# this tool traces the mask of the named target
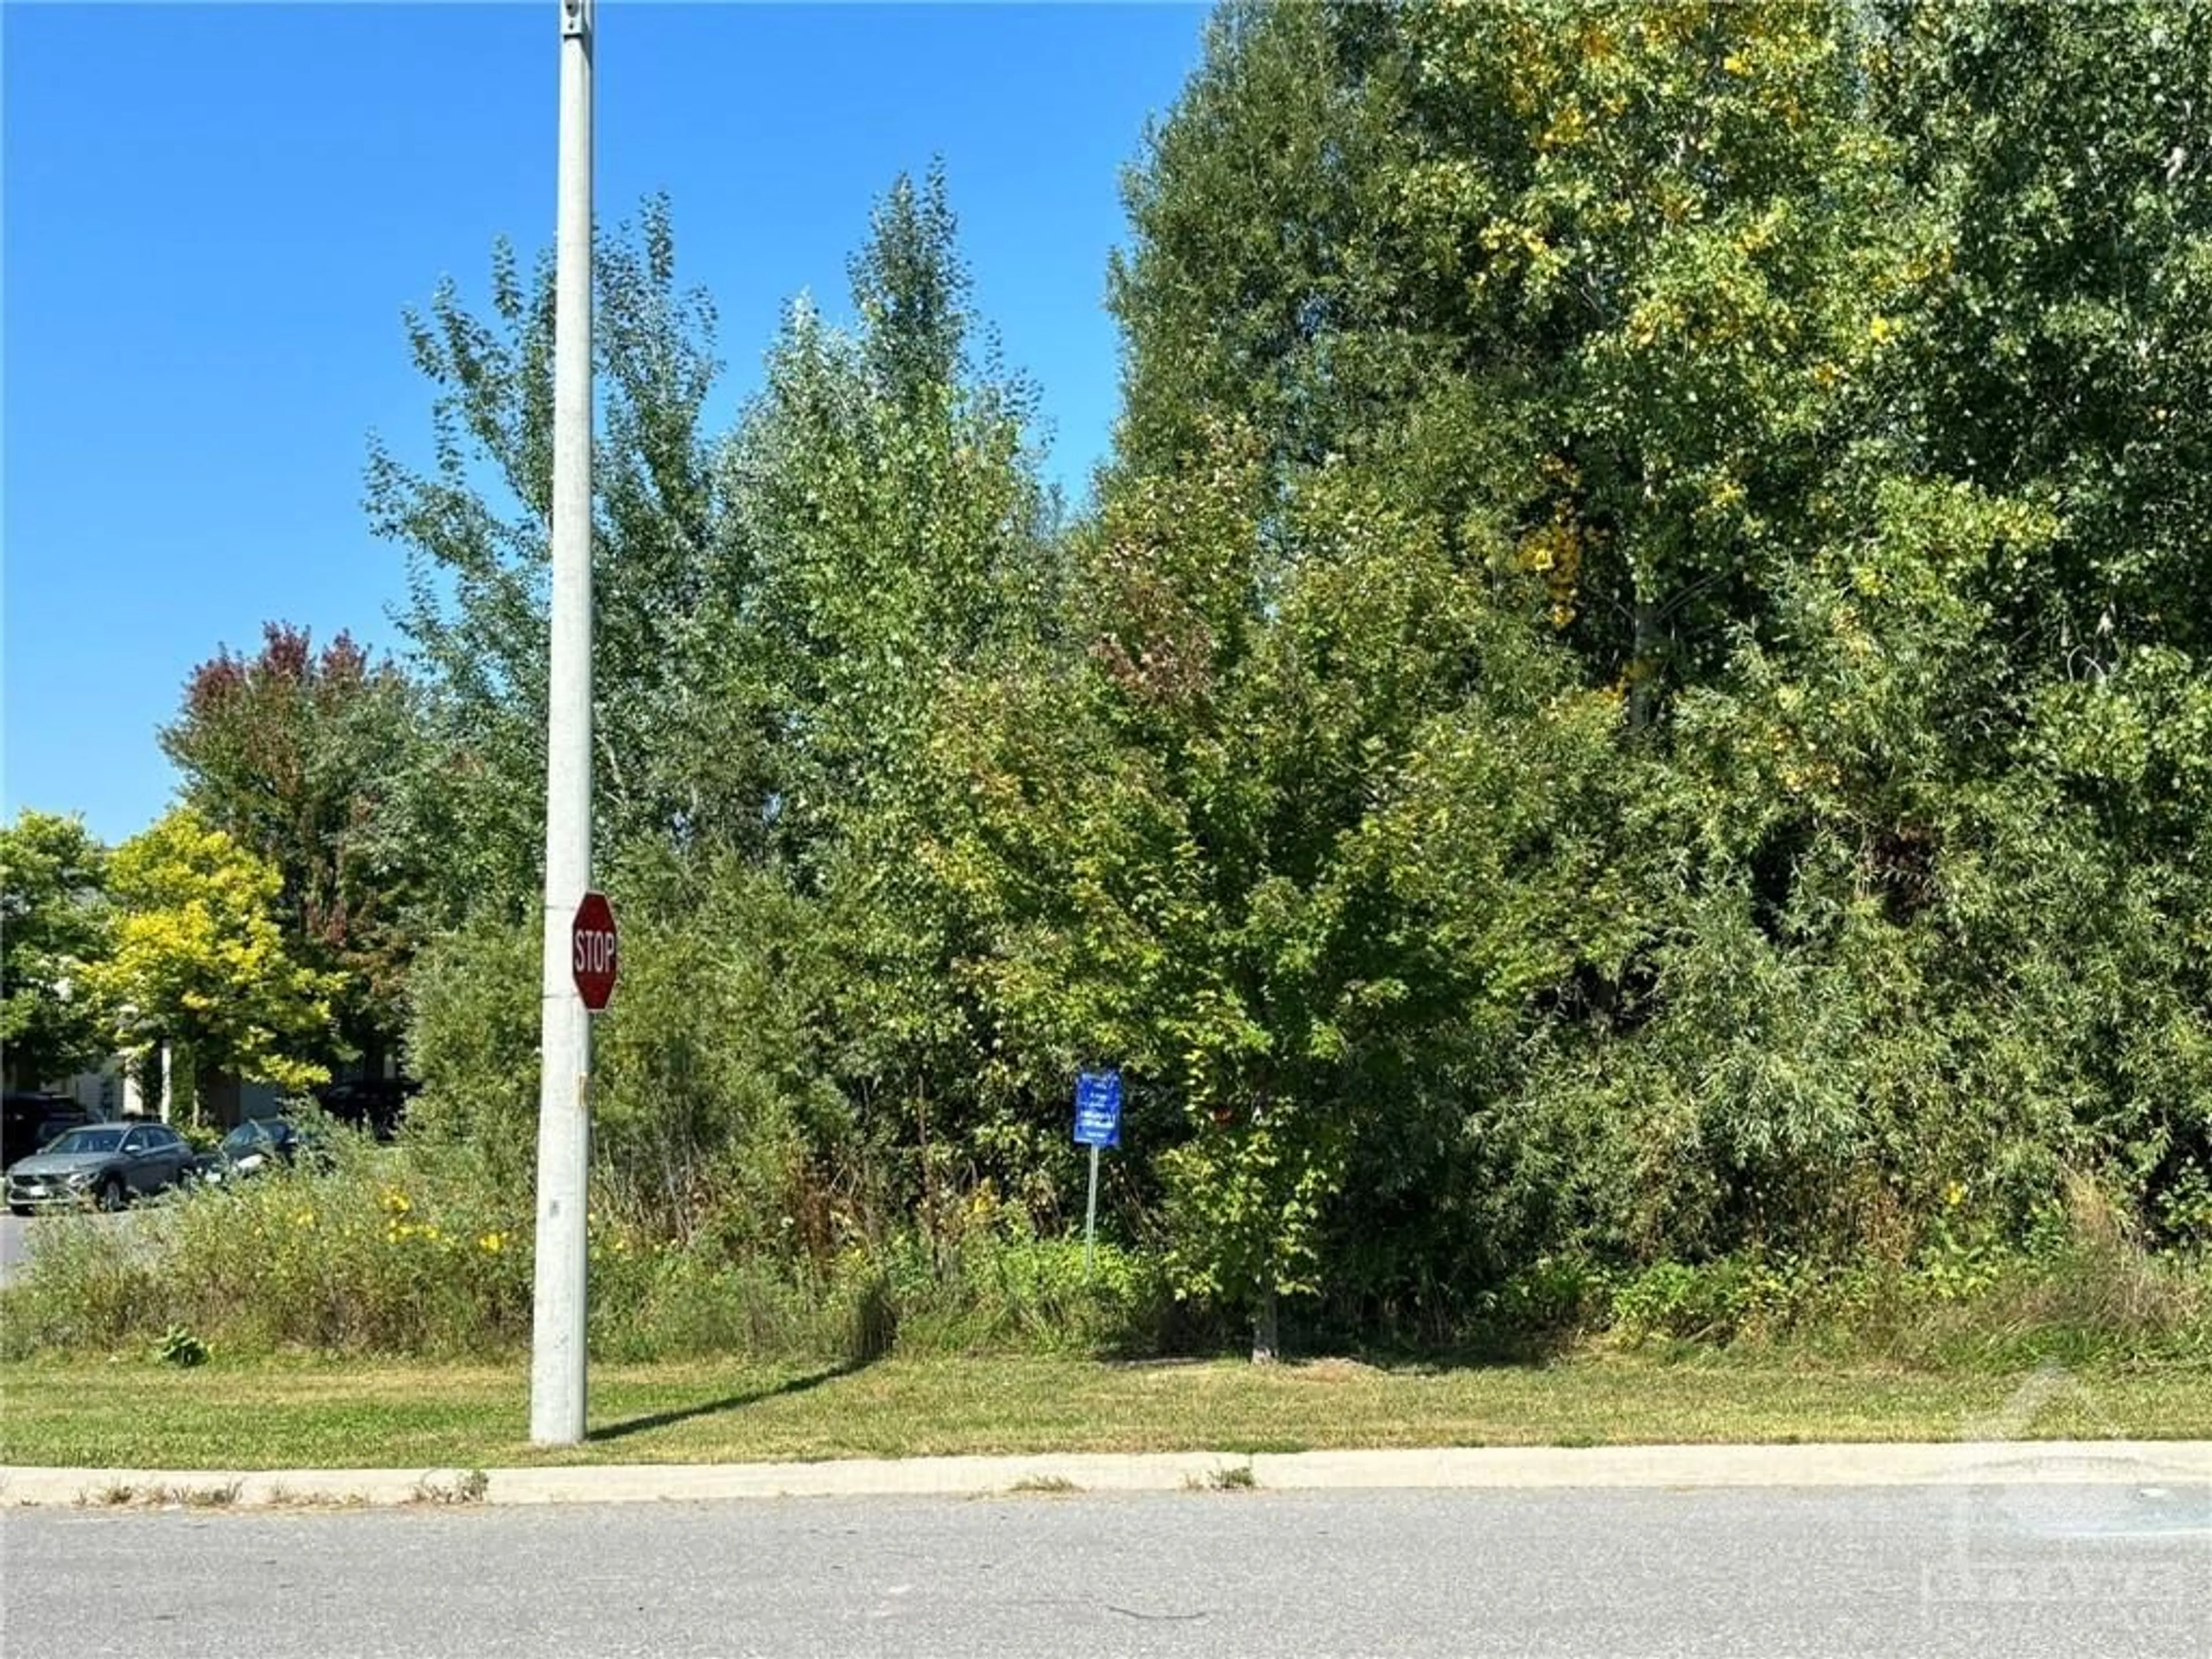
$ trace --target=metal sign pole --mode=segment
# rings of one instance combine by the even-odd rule
[[[1087,1285],[1091,1278],[1096,1216],[1097,1199],[1101,1148],[1095,1141],[1090,1147],[1088,1200],[1086,1207],[1085,1246],[1084,1269],[1085,1281]]]

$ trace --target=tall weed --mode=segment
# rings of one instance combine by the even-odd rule
[[[381,1146],[339,1133],[326,1166],[277,1170],[226,1186],[185,1193],[124,1218],[60,1217],[38,1222],[35,1249],[19,1284],[5,1291],[4,1352],[15,1358],[42,1350],[116,1351],[182,1327],[221,1351],[252,1353],[288,1348],[414,1355],[512,1352],[529,1340],[532,1300],[532,1221],[527,1195],[466,1146],[448,1141]],[[951,1247],[902,1233],[871,1249],[854,1242],[820,1264],[801,1251],[778,1257],[732,1246],[746,1229],[707,1225],[679,1237],[659,1236],[601,1204],[587,1218],[590,1341],[595,1354],[632,1360],[711,1354],[862,1364],[896,1349],[1069,1351],[1146,1346],[1167,1298],[1158,1273],[1139,1258],[1104,1244],[1086,1281],[1081,1243],[978,1228]]]

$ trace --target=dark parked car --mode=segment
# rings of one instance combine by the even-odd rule
[[[113,1122],[73,1128],[36,1153],[9,1166],[6,1176],[6,1197],[9,1211],[22,1216],[41,1207],[77,1207],[95,1202],[101,1209],[119,1210],[135,1196],[154,1194],[178,1183],[196,1164],[191,1146],[169,1126],[148,1122]]]
[[[317,1102],[328,1115],[340,1122],[370,1132],[380,1141],[392,1139],[404,1116],[409,1100],[421,1091],[422,1084],[411,1079],[376,1079],[341,1081],[321,1085],[313,1091]]]
[[[303,1152],[313,1153],[316,1146],[314,1136],[284,1117],[246,1120],[228,1132],[214,1153],[198,1159],[195,1173],[198,1179],[210,1184],[222,1184],[262,1170],[275,1163],[293,1164]]]
[[[67,1131],[98,1121],[70,1098],[37,1092],[10,1092],[4,1095],[4,1106],[0,1106],[0,1170],[39,1151]]]

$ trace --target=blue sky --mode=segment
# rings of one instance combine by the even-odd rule
[[[191,667],[223,645],[252,649],[266,619],[396,647],[387,609],[402,593],[401,551],[369,536],[360,502],[369,433],[409,457],[424,455],[429,395],[409,362],[400,317],[448,274],[480,301],[495,234],[529,254],[551,241],[558,40],[554,0],[483,5],[21,5],[0,6],[4,362],[4,808],[79,811],[103,840],[127,837],[165,810],[176,781],[155,739]],[[1007,363],[1038,382],[1054,440],[1051,470],[1075,494],[1105,447],[1117,395],[1118,338],[1102,307],[1108,249],[1125,236],[1119,173],[1197,61],[1205,12],[1188,5],[656,5],[599,0],[597,208],[603,223],[627,217],[650,191],[672,196],[682,276],[710,289],[720,310],[725,416],[750,387],[785,305],[803,289],[842,318],[847,257],[864,237],[869,205],[896,174],[943,157],[981,311],[1000,330]]]

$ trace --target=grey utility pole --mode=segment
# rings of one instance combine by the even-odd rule
[[[531,1438],[538,1444],[576,1444],[586,1428],[586,1194],[589,1149],[590,1019],[572,976],[571,924],[591,875],[592,611],[592,0],[560,0],[560,58],[547,795],[544,921],[542,1054],[535,1236]]]

